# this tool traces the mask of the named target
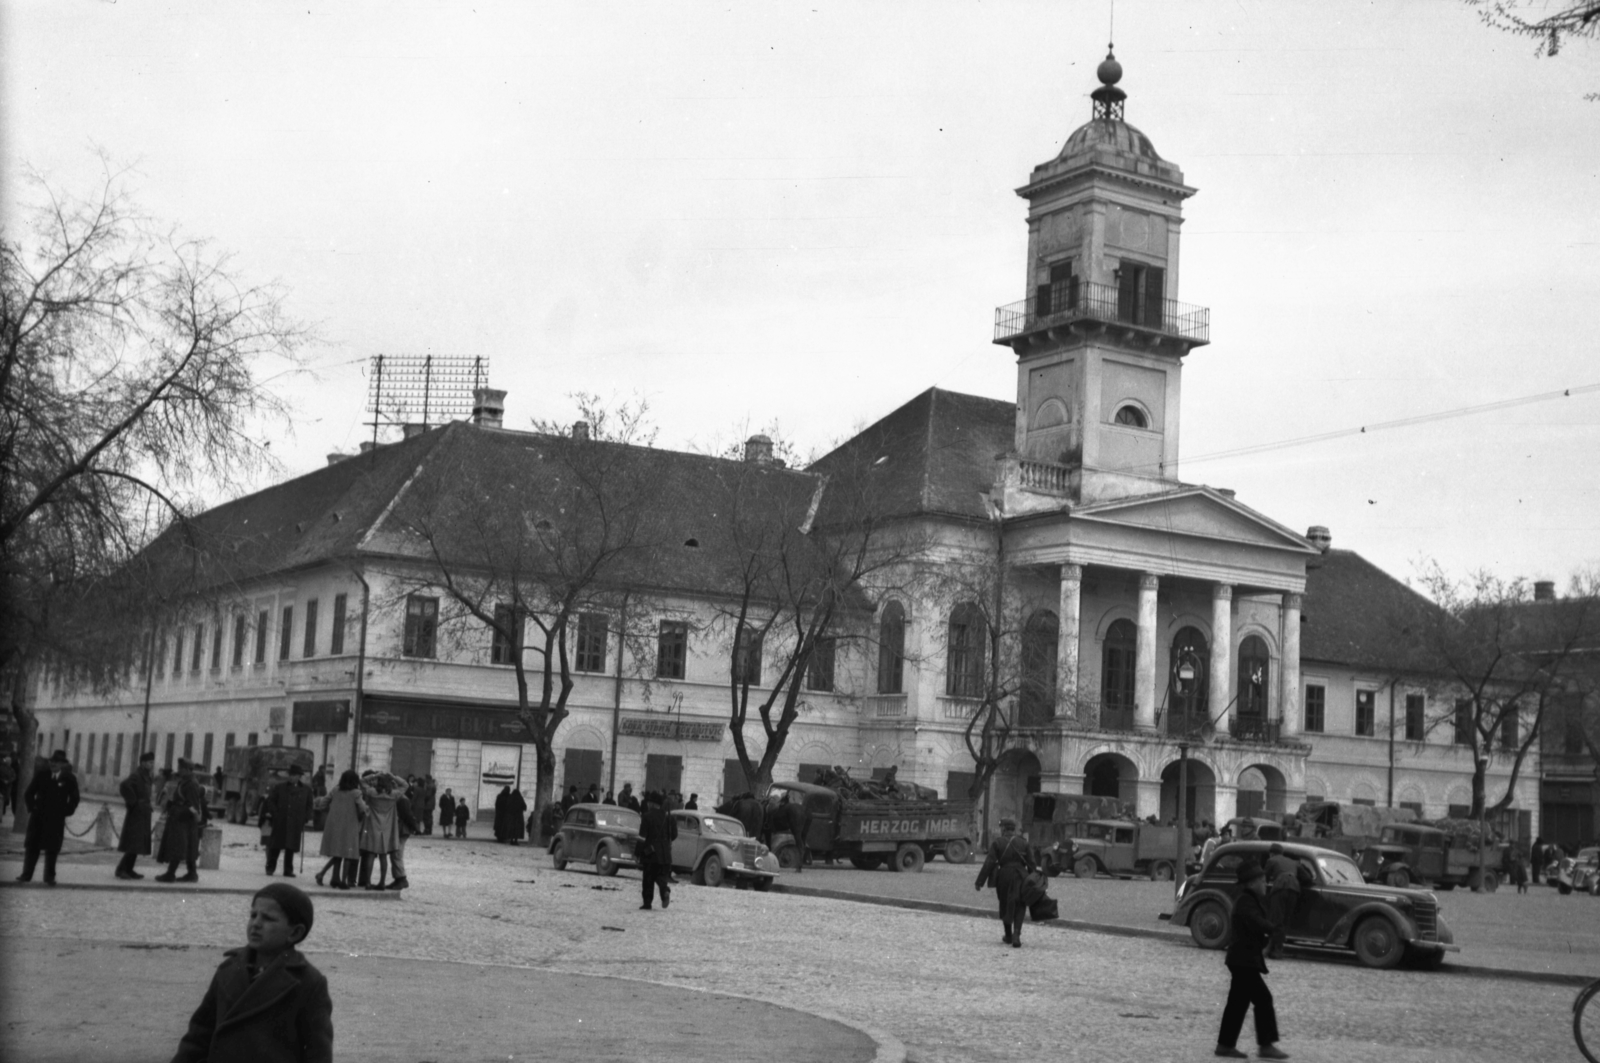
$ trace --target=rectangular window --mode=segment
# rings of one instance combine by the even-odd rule
[[[304,625],[303,648],[303,657],[308,658],[315,656],[318,614],[318,599],[311,599],[306,603]]]
[[[130,770],[137,766],[138,760],[145,746],[143,744],[144,739],[138,734],[131,735],[130,758],[129,766]],[[156,738],[153,732],[148,735],[149,748],[154,749],[156,744]]]
[[[166,673],[166,658],[167,638],[163,633],[159,638],[155,652],[155,662],[156,678],[164,678]]]
[[[1454,712],[1454,744],[1471,746],[1473,742],[1473,722],[1472,715],[1473,703],[1471,699],[1457,699]]]
[[[197,623],[194,627],[190,671],[197,674],[202,670],[205,625],[201,623]]]
[[[1466,819],[1471,817],[1471,805],[1451,804],[1447,808],[1447,812],[1448,818],[1459,819]]]
[[[344,651],[344,638],[346,622],[347,594],[337,594],[334,600],[333,614],[330,635],[330,655],[341,655]]]
[[[1114,273],[1118,291],[1118,320],[1155,329],[1162,327],[1164,306],[1164,268],[1123,261]]]
[[[822,692],[830,692],[834,690],[835,677],[836,639],[828,636],[817,640],[807,668],[805,689]]]
[[[1314,733],[1323,733],[1325,728],[1326,688],[1322,685],[1307,685],[1305,695],[1305,708],[1304,731]]]
[[[1372,807],[1376,805],[1375,799],[1365,798],[1352,798],[1351,804]]]
[[[1400,802],[1399,807],[1413,811],[1419,820],[1424,817],[1424,805],[1420,802]]]
[[[163,766],[170,769],[175,767],[176,743],[176,733],[168,733],[166,737]]]
[[[213,763],[214,745],[214,733],[207,733],[204,737],[202,762],[209,769]]]
[[[246,643],[247,625],[247,617],[242,613],[236,613],[234,620],[234,638],[232,660],[232,666],[236,669],[242,667]]]
[[[580,672],[601,673],[605,671],[608,636],[608,620],[605,615],[597,613],[581,613],[578,619],[575,669]]]
[[[403,647],[403,656],[433,658],[435,654],[435,643],[438,609],[438,598],[410,594],[407,600]]]
[[[1356,693],[1356,706],[1355,735],[1360,736],[1371,737],[1375,736],[1375,691],[1367,690],[1361,690]]]
[[[194,733],[185,733],[183,747],[183,759],[193,762],[194,756]]]
[[[1585,750],[1584,719],[1582,711],[1569,705],[1564,719],[1563,738],[1563,753],[1567,755],[1581,755]]]
[[[733,669],[736,682],[744,685],[759,686],[762,678],[762,657],[764,645],[764,633],[747,627],[741,629],[735,643]]]
[[[247,734],[247,746],[252,747],[258,745],[258,733],[252,732]]]
[[[75,767],[82,764],[82,741],[83,735],[80,733],[75,736],[73,741],[71,762]]]
[[[110,762],[109,756],[112,736],[110,734],[102,735],[99,771],[102,775],[108,774],[108,766]]]
[[[181,626],[174,631],[173,652],[171,667],[171,673],[174,678],[181,676],[183,672],[184,650],[184,634]]]
[[[948,627],[946,689],[947,695],[961,697],[981,697],[984,692],[985,681],[984,670],[985,655],[984,639],[986,623],[981,613],[974,606],[964,605],[953,611]]]
[[[1074,275],[1072,261],[1050,265],[1048,283],[1039,285],[1036,292],[1037,316],[1042,317],[1075,309],[1078,301],[1078,278]]]
[[[269,612],[261,609],[256,616],[256,636],[254,658],[254,663],[258,665],[265,663],[269,633]]]
[[[279,661],[285,661],[289,659],[292,645],[293,606],[283,606],[281,611]]]
[[[492,638],[490,662],[496,665],[515,665],[514,653],[521,648],[523,632],[522,626],[517,620],[513,606],[506,604],[497,604],[494,609],[494,625],[492,629]]]
[[[1407,741],[1424,741],[1426,732],[1425,719],[1425,696],[1420,694],[1407,694],[1405,701],[1405,737]]]
[[[687,627],[686,622],[662,620],[659,625],[656,673],[657,678],[676,679],[683,679],[686,673]]]
[[[112,763],[112,774],[118,776],[122,774],[122,764],[124,749],[125,735],[119,732],[116,736],[114,757]]]
[[[1515,749],[1519,742],[1519,724],[1517,707],[1513,705],[1505,710],[1500,722],[1500,736],[1502,748],[1509,750]]]
[[[88,736],[87,749],[87,758],[82,765],[82,770],[84,774],[94,774],[95,736],[93,733]]]

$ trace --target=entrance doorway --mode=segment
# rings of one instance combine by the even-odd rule
[[[991,779],[990,824],[996,827],[1001,819],[1009,817],[1021,824],[1023,808],[1029,794],[1039,792],[1041,767],[1037,756],[1028,750],[1012,749],[1003,754]]]
[[[419,778],[431,772],[432,746],[432,739],[395,736],[392,741],[389,772],[403,778],[413,776]]]
[[[1136,807],[1137,801],[1137,767],[1127,757],[1116,753],[1102,753],[1091,758],[1085,765],[1084,780],[1084,793],[1093,796],[1118,798]]]
[[[681,790],[682,758],[676,755],[648,754],[646,760],[645,790],[656,790],[664,796],[669,790]]]
[[[1191,757],[1187,762],[1186,818],[1196,826],[1204,820],[1216,824],[1215,798],[1215,776],[1208,765]],[[1163,769],[1162,776],[1160,819],[1164,823],[1177,817],[1177,793],[1180,770],[1179,762],[1171,762]]]
[[[481,748],[480,783],[477,799],[477,820],[492,820],[494,816],[494,801],[505,785],[520,789],[521,746],[484,743]]]

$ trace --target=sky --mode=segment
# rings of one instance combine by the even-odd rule
[[[991,342],[995,308],[1026,295],[1026,204],[1013,193],[1088,118],[1095,71],[1114,32],[1128,117],[1199,191],[1184,208],[1180,301],[1210,307],[1212,341],[1185,361],[1181,478],[1236,490],[1238,499],[1298,532],[1313,524],[1404,580],[1435,560],[1449,572],[1560,580],[1600,559],[1600,374],[1592,324],[1600,299],[1600,101],[1600,46],[1576,44],[1547,59],[1457,2],[1128,2],[1057,2],[689,3],[203,3],[7,0],[0,9],[0,204],[10,227],[30,168],[68,191],[93,192],[110,157],[143,209],[227,250],[245,280],[281,283],[289,312],[318,330],[306,375],[278,382],[297,414],[293,434],[272,439],[281,477],[310,471],[370,436],[367,369],[374,354],[487,357],[511,427],[576,418],[575,392],[648,403],[661,446],[705,449],[773,427],[802,453],[818,452],[933,386],[1013,401],[1015,356]],[[1441,419],[1428,416],[1569,390],[1574,394]]]

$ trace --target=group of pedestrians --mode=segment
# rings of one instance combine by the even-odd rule
[[[412,808],[405,779],[384,772],[370,771],[359,776],[353,769],[344,771],[335,790],[327,797],[327,817],[322,835],[320,855],[328,860],[314,878],[320,886],[326,882],[335,889],[403,890],[410,887],[403,858],[406,840],[421,830]]]

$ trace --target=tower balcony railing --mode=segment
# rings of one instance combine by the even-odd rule
[[[1065,289],[1059,285],[1027,300],[996,308],[994,342],[1004,344],[1021,335],[1082,321],[1097,322],[1127,326],[1200,344],[1209,343],[1209,309],[1172,300],[1141,298],[1131,288],[1081,281]]]
[[[1281,721],[1271,720],[1262,715],[1248,714],[1241,714],[1233,717],[1230,723],[1230,733],[1233,738],[1249,742],[1272,743],[1278,741],[1281,729]]]

